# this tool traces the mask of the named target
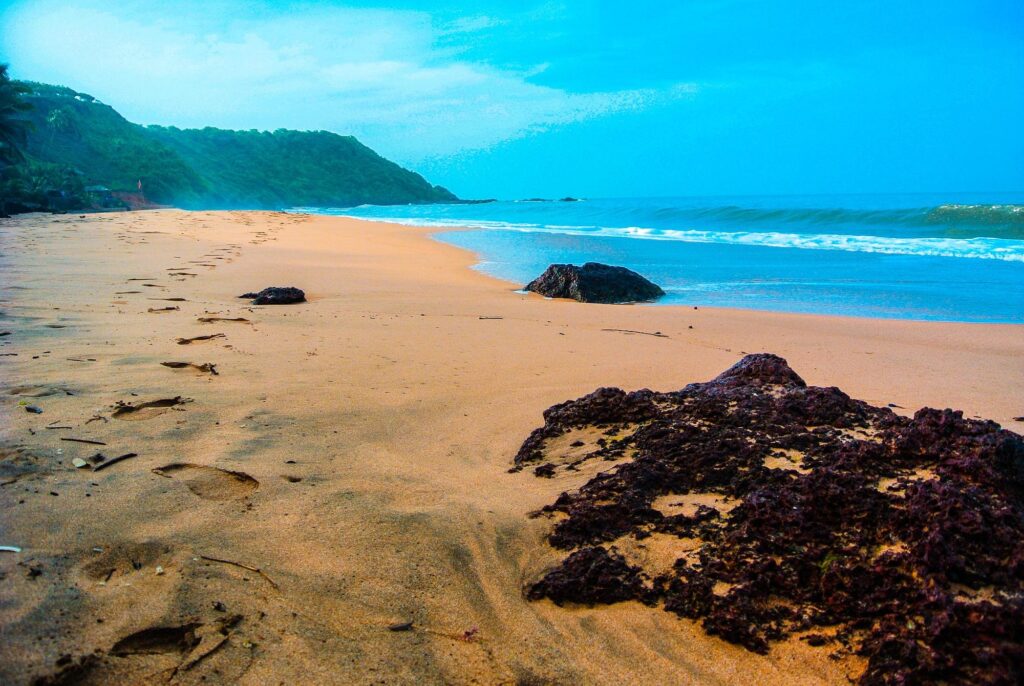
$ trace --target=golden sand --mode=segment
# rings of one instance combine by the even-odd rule
[[[430,239],[425,230],[346,219],[269,213],[157,211],[87,216],[29,216],[0,222],[2,284],[0,425],[0,545],[20,545],[22,553],[0,551],[0,683],[22,683],[53,671],[60,656],[117,651],[87,676],[96,683],[500,683],[843,684],[861,665],[793,641],[762,657],[704,634],[696,624],[636,603],[589,609],[525,602],[521,590],[561,557],[543,541],[551,522],[526,515],[586,480],[587,472],[548,479],[508,472],[514,453],[548,406],[604,386],[669,390],[711,378],[751,351],[781,354],[810,384],[838,386],[855,397],[909,413],[923,405],[958,408],[1020,430],[1011,417],[1024,413],[1024,338],[1021,327],[869,320],[682,307],[607,306],[545,300],[471,270],[473,255]],[[305,288],[310,303],[284,307],[254,307],[234,296],[274,284]],[[139,630],[193,625],[194,642],[181,647],[166,639],[140,648]],[[98,472],[72,466],[100,452],[107,457],[138,453]],[[113,416],[118,401],[138,409]],[[408,622],[412,631],[389,631],[388,626]],[[659,338],[620,330],[662,332]]]

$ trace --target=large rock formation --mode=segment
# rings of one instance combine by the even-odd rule
[[[910,419],[850,398],[837,388],[808,387],[781,357],[751,354],[712,381],[665,393],[605,388],[546,410],[544,426],[532,432],[515,458],[516,470],[532,465],[536,474],[574,485],[579,464],[607,459],[608,467],[579,488],[568,490],[538,514],[553,517],[550,545],[569,552],[563,563],[527,588],[528,598],[593,605],[635,599],[701,622],[706,632],[760,653],[772,643],[792,636],[843,654],[858,653],[868,659],[860,684],[925,683],[970,684],[1024,683],[1024,438],[990,421],[965,419],[960,411],[923,408]]]
[[[548,267],[542,275],[525,286],[525,290],[535,292],[553,298],[571,298],[581,302],[598,303],[623,303],[649,301],[664,295],[663,290],[642,276],[626,268],[588,262],[581,267],[567,264],[554,264]]]

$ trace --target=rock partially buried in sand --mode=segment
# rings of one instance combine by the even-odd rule
[[[281,305],[299,303],[306,301],[304,291],[295,287],[268,287],[257,293],[252,292],[241,295],[240,298],[249,298],[253,300],[253,304],[258,305]]]
[[[525,290],[535,292],[551,298],[568,298],[587,303],[624,303],[650,301],[664,295],[664,291],[658,286],[637,273],[625,268],[590,262],[580,267],[568,264],[554,264],[548,267],[542,275],[525,286]]]
[[[911,419],[849,397],[837,388],[809,387],[779,356],[749,355],[717,378],[672,392],[605,388],[545,410],[544,425],[530,435],[515,458],[516,469],[540,464],[549,478],[566,477],[573,486],[540,512],[554,520],[549,543],[569,556],[526,589],[529,599],[594,605],[635,599],[700,622],[705,632],[762,654],[774,643],[791,637],[867,658],[860,685],[903,683],[1008,684],[1024,680],[1024,438],[990,421],[965,419],[960,411],[923,408]],[[579,487],[579,464],[605,461],[606,468]]]

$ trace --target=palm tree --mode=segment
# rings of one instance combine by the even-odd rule
[[[46,119],[47,126],[55,132],[66,133],[74,133],[76,128],[72,113],[67,107],[60,107],[52,110]]]
[[[32,105],[24,100],[23,96],[32,91],[29,87],[14,81],[8,76],[8,66],[0,63],[0,163],[12,164],[24,159],[23,149],[27,140],[27,136],[31,123],[22,116],[25,111],[31,109]]]

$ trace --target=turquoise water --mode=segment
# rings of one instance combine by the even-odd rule
[[[658,304],[682,304],[875,317],[977,322],[1024,323],[1024,194],[986,194],[737,197],[622,199],[588,199],[576,202],[503,201],[484,204],[385,206],[300,209],[421,226],[470,228],[439,233],[439,239],[475,251],[481,258],[478,270],[524,285],[551,263],[596,261],[631,267],[662,286],[667,294]]]

